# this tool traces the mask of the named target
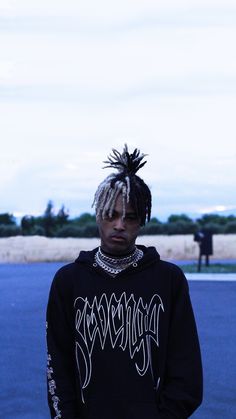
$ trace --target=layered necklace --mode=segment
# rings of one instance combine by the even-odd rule
[[[143,252],[142,250],[135,247],[134,251],[129,255],[124,257],[112,257],[107,255],[102,252],[101,248],[100,246],[98,250],[95,254],[95,263],[111,275],[114,276],[116,275],[127,268],[132,265],[135,267],[137,266],[137,262],[143,257]]]

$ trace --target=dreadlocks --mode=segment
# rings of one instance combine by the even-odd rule
[[[147,163],[142,161],[146,154],[140,154],[139,150],[135,149],[133,153],[129,153],[127,145],[125,144],[122,154],[113,148],[113,154],[108,155],[108,160],[103,163],[107,164],[104,168],[114,168],[118,170],[118,173],[112,173],[99,185],[94,198],[93,206],[95,206],[96,215],[105,218],[105,216],[112,217],[113,210],[118,196],[121,192],[123,201],[123,217],[125,216],[126,208],[126,204],[130,202],[136,213],[141,220],[141,225],[144,225],[146,221],[150,221],[151,209],[151,193],[149,188],[140,177],[136,175],[137,171]]]

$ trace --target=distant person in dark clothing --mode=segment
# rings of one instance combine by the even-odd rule
[[[212,232],[208,229],[207,228],[203,228],[202,230],[194,234],[194,241],[198,242],[199,246],[199,256],[198,267],[198,271],[200,271],[201,265],[201,257],[205,255],[206,266],[209,266],[209,256],[213,254],[213,237]]]
[[[136,245],[136,240],[141,226],[150,220],[151,208],[151,194],[149,188],[136,173],[146,162],[142,162],[144,155],[137,149],[130,154],[126,145],[122,153],[115,150],[106,163],[113,169],[117,169],[119,173],[112,173],[98,186],[94,202],[101,243],[99,247],[89,251],[81,251],[76,261],[63,267],[55,275],[50,292],[47,311],[47,333],[48,355],[47,380],[48,384],[48,400],[52,419],[184,419],[189,417],[202,402],[202,365],[198,337],[186,279],[181,269],[173,264],[161,260],[155,248]]]

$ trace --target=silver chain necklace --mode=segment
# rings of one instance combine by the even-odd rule
[[[113,258],[104,254],[101,249],[100,246],[99,248],[95,255],[95,265],[97,264],[98,265],[107,272],[112,275],[115,275],[119,273],[131,265],[135,267],[137,266],[137,262],[143,257],[143,252],[142,250],[135,247],[134,251],[128,256],[124,257],[121,257]]]

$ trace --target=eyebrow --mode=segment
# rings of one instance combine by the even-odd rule
[[[130,215],[138,216],[136,215],[138,214],[134,211],[126,211],[125,214],[125,216]],[[112,215],[120,215],[118,214],[122,215],[122,212],[119,212],[115,210],[113,210]]]

